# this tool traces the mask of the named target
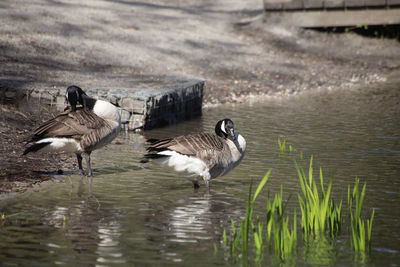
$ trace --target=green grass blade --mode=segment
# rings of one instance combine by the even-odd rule
[[[242,237],[242,253],[245,255],[247,255],[248,249],[248,239],[249,235],[248,235],[251,217],[252,215],[252,204],[251,200],[252,186],[253,181],[251,180],[249,189],[249,193],[248,198],[246,210],[246,216],[244,222],[244,224],[240,225],[244,227],[241,227]]]
[[[359,202],[356,208],[357,216],[357,218],[360,218],[361,217],[361,213],[363,202],[365,197],[366,187],[366,183],[365,183],[362,190],[361,195],[359,199]]]
[[[310,186],[311,186],[313,178],[312,179],[313,175],[313,170],[312,166],[313,162],[313,157],[312,155],[310,159],[309,172],[309,182]]]
[[[320,182],[322,197],[325,197],[325,192],[324,187],[323,176],[322,169],[320,166],[320,174],[319,172],[320,176]]]
[[[226,231],[224,228],[223,235],[223,248],[226,249],[227,247],[227,238]]]
[[[264,177],[259,184],[254,194],[252,202],[254,203],[259,194],[267,182],[270,174],[271,172],[271,168],[265,175]]]
[[[27,212],[25,211],[21,211],[23,212],[19,212],[12,214],[3,216],[6,218],[10,218],[16,216],[21,215]]]
[[[367,220],[367,224],[368,238],[368,249],[370,253],[371,250],[371,245],[372,229],[373,222],[375,211],[376,210],[373,210],[370,220]]]
[[[359,226],[359,250],[363,252],[365,251],[365,228],[364,221],[359,218],[358,224]]]
[[[214,245],[214,254],[215,256],[218,252],[218,248],[215,242],[214,241],[213,247]]]

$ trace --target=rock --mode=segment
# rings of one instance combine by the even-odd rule
[[[132,113],[139,114],[144,114],[145,108],[145,102],[144,100],[134,99],[129,97],[125,97],[120,100],[120,102],[119,106],[125,110],[126,110]]]
[[[133,114],[130,119],[129,121],[128,128],[129,130],[133,130],[140,129],[144,127],[144,123],[143,116],[141,115]]]
[[[16,92],[12,91],[6,91],[5,93],[5,97],[11,99],[12,99],[16,98],[17,94]]]
[[[124,109],[120,109],[121,118],[121,122],[124,124],[128,123],[130,119],[131,115],[132,114],[128,111]]]

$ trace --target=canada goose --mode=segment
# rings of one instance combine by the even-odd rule
[[[70,103],[70,107],[56,117],[45,122],[33,131],[33,134],[28,141],[28,143],[34,143],[22,153],[25,155],[31,152],[59,152],[76,153],[80,174],[84,174],[82,166],[82,153],[85,157],[89,176],[93,175],[90,163],[90,156],[91,152],[104,146],[112,141],[118,134],[121,128],[121,122],[120,115],[116,106],[106,101],[90,98],[82,89],[77,86],[68,86],[66,94],[66,100]],[[78,102],[83,106],[77,107]]]
[[[234,123],[229,119],[225,119],[218,121],[215,127],[216,135],[207,133],[203,133],[180,136],[173,138],[161,140],[152,139],[148,140],[151,144],[147,149],[148,153],[144,158],[153,159],[172,168],[176,171],[189,174],[188,179],[192,180],[195,188],[199,187],[199,178],[203,179],[207,187],[209,187],[210,180],[226,174],[240,163],[245,154],[246,148],[246,140],[239,134],[234,134]]]

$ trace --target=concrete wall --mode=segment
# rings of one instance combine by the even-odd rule
[[[192,78],[188,79],[179,77],[163,76],[165,77],[153,77],[149,76],[145,79],[135,81],[133,88],[96,88],[86,90],[82,88],[88,95],[97,99],[107,100],[117,106],[120,110],[123,126],[127,130],[146,130],[158,127],[177,123],[181,121],[190,119],[201,115],[202,111],[202,103],[204,86],[205,80],[198,78]],[[64,110],[65,106],[65,92],[66,88],[52,88],[48,89],[33,89],[26,92],[28,98],[57,107],[58,110]]]

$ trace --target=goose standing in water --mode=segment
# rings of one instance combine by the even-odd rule
[[[85,173],[82,166],[82,156],[84,154],[88,171],[87,173],[88,177],[93,175],[90,162],[90,156],[91,152],[104,146],[111,142],[119,133],[121,129],[121,120],[119,112],[116,106],[106,101],[90,98],[82,89],[77,86],[68,86],[66,94],[66,99],[70,105],[66,110],[54,118],[47,121],[34,130],[28,142],[32,144],[24,151],[23,155],[33,152],[57,152],[76,153],[80,175]],[[81,107],[76,107],[79,102]]]
[[[145,155],[145,158],[152,159],[160,163],[174,168],[175,171],[188,174],[188,178],[193,182],[195,188],[199,188],[199,179],[203,179],[207,187],[209,187],[210,180],[226,174],[240,163],[245,154],[246,148],[246,140],[239,134],[234,134],[234,123],[229,119],[223,119],[218,122],[215,127],[216,135],[207,133],[203,133],[180,136],[173,138],[161,140],[147,140],[152,144],[146,149],[149,153]]]

